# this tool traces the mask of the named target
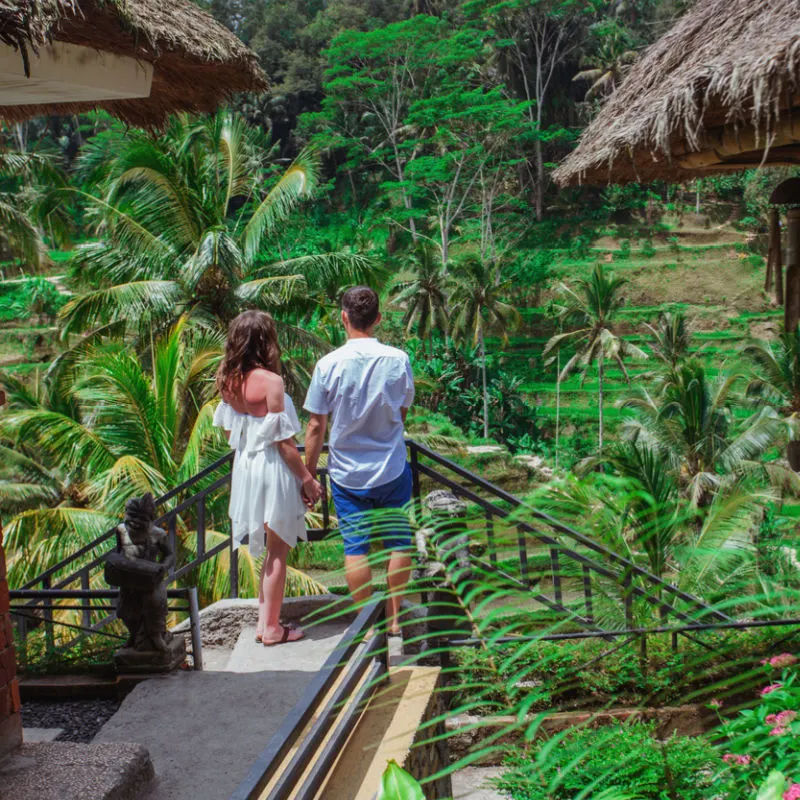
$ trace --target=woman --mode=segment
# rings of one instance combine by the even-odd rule
[[[313,506],[322,494],[320,485],[304,465],[294,440],[301,428],[293,403],[284,390],[275,322],[268,313],[249,310],[239,315],[230,325],[223,359],[217,374],[217,386],[222,398],[214,417],[214,424],[223,428],[235,453],[229,510],[234,546],[239,546],[247,536],[251,553],[255,559],[266,549],[259,582],[257,640],[267,646],[303,639],[303,630],[282,625],[279,620],[285,587],[287,554],[299,539],[305,539],[305,505]]]

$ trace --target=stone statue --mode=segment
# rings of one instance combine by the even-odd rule
[[[108,556],[105,567],[106,581],[120,589],[116,614],[128,628],[129,637],[125,645],[115,656],[116,665],[130,669],[170,669],[182,662],[185,654],[185,646],[182,637],[173,638],[167,630],[166,620],[168,611],[166,578],[175,561],[175,555],[171,548],[165,531],[154,524],[156,509],[153,496],[149,493],[140,498],[133,498],[127,502],[124,522],[117,528],[118,550]]]

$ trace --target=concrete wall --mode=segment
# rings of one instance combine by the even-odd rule
[[[19,689],[16,674],[16,660],[13,642],[11,619],[9,611],[9,588],[7,583],[5,553],[3,547],[2,521],[0,521],[0,759],[21,744],[22,736]]]

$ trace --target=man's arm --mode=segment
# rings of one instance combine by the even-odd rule
[[[321,454],[327,429],[328,415],[326,414],[311,413],[309,422],[306,433],[305,446],[305,454],[306,466],[312,475],[316,475],[319,458]]]

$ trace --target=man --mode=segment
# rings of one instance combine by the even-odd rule
[[[411,501],[412,477],[406,458],[404,427],[407,412],[414,399],[413,375],[407,353],[380,343],[373,334],[381,319],[378,296],[371,288],[360,286],[347,290],[342,299],[341,319],[347,335],[347,343],[321,359],[315,367],[305,404],[311,418],[306,437],[306,463],[310,472],[315,475],[330,416],[332,416],[328,463],[333,498],[345,547],[345,569],[349,589],[355,602],[366,600],[371,594],[371,571],[368,556],[372,529],[382,535],[384,549],[389,551],[387,617],[390,636],[399,634],[398,615],[401,596],[410,576],[412,535],[405,509]]]

